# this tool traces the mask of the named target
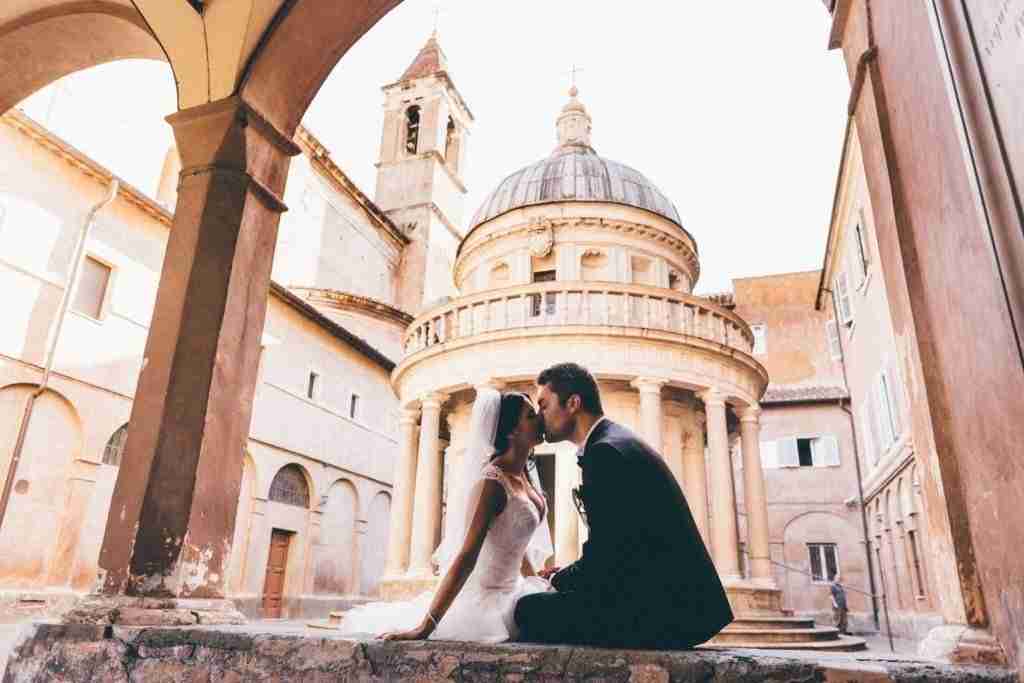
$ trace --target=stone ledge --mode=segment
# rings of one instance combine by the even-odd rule
[[[275,680],[324,681],[456,680],[461,681],[670,681],[810,683],[901,682],[1012,683],[1017,675],[1006,669],[897,660],[875,655],[810,655],[794,653],[765,653],[753,650],[683,651],[625,651],[565,646],[489,645],[449,642],[409,642],[359,641],[308,633],[300,628],[270,633],[254,625],[238,627],[140,628],[92,625],[43,624],[28,626],[14,647],[3,683],[58,681],[214,680],[221,681]]]

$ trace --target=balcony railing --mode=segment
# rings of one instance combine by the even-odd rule
[[[560,282],[556,281],[518,286],[461,297],[418,316],[408,328],[404,341],[405,355],[409,356],[430,347],[489,333],[538,327],[608,326],[662,331],[695,337],[750,354],[753,348],[753,336],[747,324],[738,316],[702,298],[649,286],[588,282]]]

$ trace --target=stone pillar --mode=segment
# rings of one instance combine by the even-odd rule
[[[683,441],[683,481],[684,489],[691,511],[705,544],[710,546],[710,539],[708,533],[708,513],[707,472],[705,456],[705,419],[703,414],[695,413],[694,420],[684,428]]]
[[[555,565],[563,567],[575,561],[579,557],[580,530],[581,520],[573,499],[572,490],[579,484],[579,469],[575,455],[576,447],[570,443],[564,450],[560,448],[555,455],[556,482],[555,497]]]
[[[439,539],[440,529],[442,463],[439,437],[440,429],[441,406],[448,397],[440,393],[431,393],[421,399],[422,412],[414,503],[414,511],[408,575],[412,578],[428,578],[432,576],[431,558]]]
[[[735,494],[732,484],[732,466],[729,449],[724,397],[716,390],[710,389],[699,394],[705,405],[710,463],[710,477],[712,512],[714,523],[711,533],[713,557],[723,581],[740,579],[738,559],[737,529],[735,511]]]
[[[751,406],[741,411],[741,446],[743,465],[745,506],[747,511],[748,547],[750,558],[751,578],[758,583],[774,586],[774,579],[770,559],[768,512],[764,476],[760,454],[760,428],[759,419],[761,411],[758,406]]]
[[[114,491],[99,560],[102,599],[89,599],[66,617],[70,621],[110,620],[110,612],[100,613],[120,596],[161,598],[161,608],[189,599],[203,600],[174,610],[185,623],[242,619],[223,598],[248,432],[279,217],[286,208],[281,199],[291,156],[301,152],[289,136],[274,128],[236,96],[168,116],[183,162],[176,207],[131,416],[125,452]],[[120,609],[119,623],[130,624],[141,609]],[[150,624],[154,615],[138,615]]]
[[[394,580],[408,569],[413,513],[414,489],[416,475],[418,454],[419,434],[417,427],[420,411],[418,407],[403,410],[400,419],[400,451],[395,470],[390,514],[388,548],[383,580]]]
[[[640,427],[641,435],[655,451],[662,455],[663,450],[662,435],[662,418],[661,388],[665,384],[665,380],[645,377],[637,377],[629,384],[640,392]]]

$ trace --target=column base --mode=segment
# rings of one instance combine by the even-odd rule
[[[229,599],[196,599],[93,595],[85,597],[60,618],[64,624],[80,624],[136,626],[176,626],[246,624],[246,620]]]
[[[1005,652],[989,631],[964,625],[948,624],[933,628],[919,645],[918,654],[924,657],[956,663],[1006,666],[1008,662]]]
[[[383,601],[399,601],[409,599],[436,588],[440,581],[439,577],[429,576],[413,576],[406,575],[394,577],[384,577],[378,585],[379,594]]]
[[[731,608],[736,616],[773,616],[782,614],[782,591],[772,583],[743,579],[736,579],[724,578],[723,583]]]

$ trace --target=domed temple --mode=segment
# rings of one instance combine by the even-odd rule
[[[700,274],[697,243],[682,223],[674,204],[645,176],[626,165],[599,156],[591,144],[591,118],[574,87],[556,122],[558,144],[551,155],[506,177],[480,206],[454,256],[453,276],[458,295],[417,315],[404,336],[404,355],[391,377],[402,407],[400,457],[396,466],[389,546],[381,593],[390,600],[412,595],[437,583],[432,555],[440,539],[447,477],[462,456],[475,392],[481,385],[533,393],[537,374],[551,364],[571,360],[588,367],[598,379],[608,417],[632,427],[660,451],[683,486],[696,521],[710,549],[739,620],[715,642],[791,647],[800,640],[808,646],[849,648],[862,642],[837,637],[835,629],[814,629],[812,620],[785,617],[769,557],[769,535],[764,476],[759,451],[759,402],[768,384],[768,373],[753,356],[754,336],[744,319],[691,291]],[[548,521],[555,543],[554,564],[563,566],[577,559],[587,531],[580,521],[570,493],[580,480],[572,443],[561,443],[538,447],[537,467],[550,504]],[[747,561],[741,552],[737,524],[735,480],[741,476],[748,518]],[[743,466],[734,474],[732,453],[739,450]]]

